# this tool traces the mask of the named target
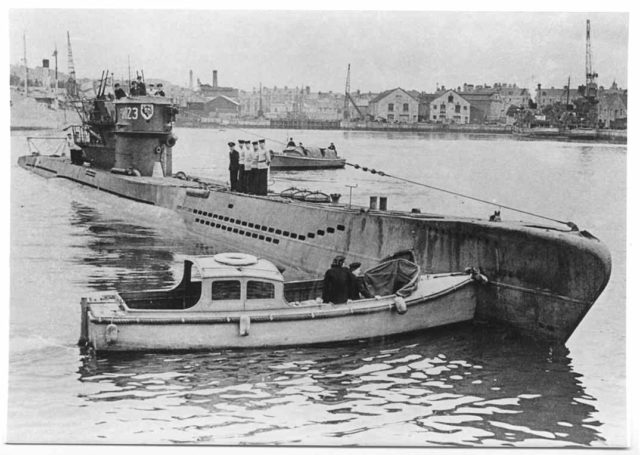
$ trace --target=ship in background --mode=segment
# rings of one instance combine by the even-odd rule
[[[593,235],[569,222],[564,227],[526,222],[499,222],[416,212],[390,211],[376,203],[367,208],[343,204],[333,198],[328,202],[298,200],[277,194],[261,196],[232,192],[226,183],[173,172],[172,151],[177,139],[172,130],[177,109],[168,99],[150,96],[128,96],[116,101],[102,96],[82,104],[80,111],[83,122],[73,127],[74,139],[79,149],[71,158],[36,154],[19,157],[19,166],[47,178],[62,178],[137,202],[166,208],[182,217],[188,230],[219,251],[242,251],[266,258],[285,268],[288,278],[322,274],[337,254],[345,255],[348,261],[361,262],[364,268],[371,267],[383,258],[411,250],[424,273],[456,272],[477,266],[489,281],[477,291],[475,320],[495,322],[509,326],[528,336],[550,343],[564,343],[607,285],[611,271],[611,258],[607,247]]]

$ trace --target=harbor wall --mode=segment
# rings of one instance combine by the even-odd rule
[[[294,129],[328,130],[406,132],[411,134],[416,132],[446,134],[478,134],[509,135],[525,140],[591,141],[602,142],[627,143],[627,130],[614,130],[604,129],[598,130],[597,138],[569,138],[560,134],[536,137],[523,137],[514,133],[512,125],[463,124],[409,123],[350,122],[342,121],[336,126],[337,122],[324,122],[320,121],[308,122],[271,122],[267,120],[230,120],[208,119],[204,121],[192,118],[187,119],[178,117],[175,127],[194,128],[283,129],[289,130]]]

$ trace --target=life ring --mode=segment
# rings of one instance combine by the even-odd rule
[[[172,147],[175,146],[176,143],[178,138],[173,134],[169,134],[166,138],[164,142],[168,147]]]
[[[218,262],[226,265],[237,266],[246,266],[256,264],[258,261],[257,257],[248,254],[240,253],[222,253],[214,255],[214,260]]]

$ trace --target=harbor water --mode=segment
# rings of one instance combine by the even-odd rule
[[[390,339],[320,347],[242,351],[218,350],[197,353],[121,355],[104,359],[84,355],[76,345],[80,329],[80,297],[96,290],[127,290],[169,287],[180,279],[181,258],[186,254],[209,254],[217,251],[189,233],[176,213],[126,200],[60,179],[46,180],[16,166],[17,157],[28,152],[25,132],[11,136],[11,276],[8,429],[8,442],[51,443],[156,443],[323,445],[537,447],[584,446],[624,446],[627,440],[625,379],[626,145],[516,140],[507,136],[375,132],[177,129],[178,142],[174,150],[174,171],[227,180],[227,141],[267,136],[267,147],[277,150],[289,135],[309,146],[326,146],[332,141],[347,160],[395,175],[490,200],[497,205],[485,205],[354,169],[304,172],[274,172],[270,174],[271,189],[279,191],[292,186],[342,194],[341,202],[348,202],[351,184],[353,204],[367,205],[369,196],[388,196],[388,208],[486,218],[502,203],[563,220],[569,220],[603,240],[612,251],[613,267],[611,282],[564,347],[544,348],[518,339],[508,332],[469,324]],[[524,215],[502,210],[502,219],[524,219]]]

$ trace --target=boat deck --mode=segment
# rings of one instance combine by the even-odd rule
[[[133,310],[125,308],[123,299],[117,293],[101,293],[88,298],[87,302],[90,309],[90,320],[107,323],[111,321],[137,323],[159,323],[163,321],[168,323],[213,322],[223,322],[227,320],[237,320],[240,315],[247,315],[254,319],[272,320],[276,318],[301,318],[328,317],[385,310],[393,308],[395,295],[385,296],[348,302],[344,304],[320,303],[314,300],[298,302],[286,302],[281,306],[266,310],[205,311],[181,310]],[[450,274],[426,275],[420,276],[417,290],[406,299],[407,305],[417,304],[450,292],[468,284],[474,280],[467,274]]]

